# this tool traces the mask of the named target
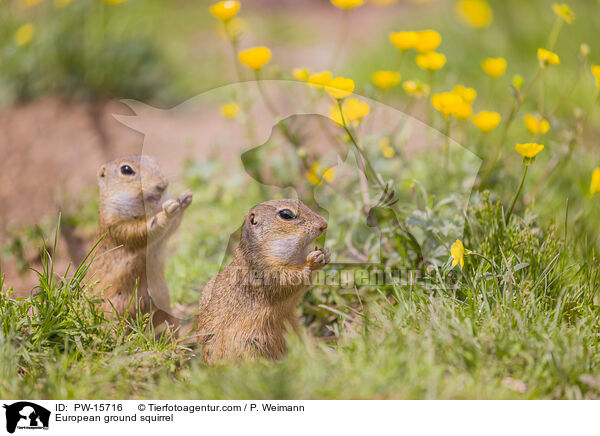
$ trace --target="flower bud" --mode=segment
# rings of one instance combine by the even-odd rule
[[[515,88],[520,89],[523,85],[524,81],[523,77],[519,74],[515,74],[512,79],[512,83]]]

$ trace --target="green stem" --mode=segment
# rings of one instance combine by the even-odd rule
[[[431,92],[433,93],[433,88],[435,76],[435,71],[433,70],[429,70],[428,73],[428,79],[430,87]]]
[[[506,139],[509,129],[512,124],[519,109],[533,87],[541,75],[542,69],[540,66],[536,74],[522,94],[515,96],[510,112],[507,118],[498,144],[494,151],[494,157],[490,159],[487,167],[484,171],[481,179],[480,186],[484,185],[495,165],[502,155],[502,148]]]
[[[342,101],[341,99],[337,99],[338,106],[343,126],[345,131],[349,137],[353,145],[360,155],[366,164],[367,168],[381,189],[385,188],[385,185],[376,172],[373,167],[368,158],[361,148],[358,144],[345,120],[343,112]]]
[[[590,103],[586,112],[586,114],[582,124],[581,131],[581,136],[583,136],[583,132],[584,132],[594,107],[594,104],[600,94],[600,87],[597,87],[594,95]]]
[[[259,74],[259,70],[255,70],[255,78],[259,92],[260,93],[263,100],[268,109],[275,118],[279,118],[279,114],[277,110],[274,105],[267,96],[262,86],[261,81]]]
[[[345,41],[347,38],[349,23],[348,24],[349,18],[349,13],[350,13],[348,9],[344,9],[343,12],[342,22],[339,41],[338,41],[336,50],[332,63],[331,70],[334,70],[338,61],[341,52]]]
[[[542,74],[542,72],[543,68],[541,67],[537,70],[536,74],[523,93],[520,97],[519,100],[519,104],[522,104],[535,84]]]
[[[243,82],[242,73],[238,58],[238,41],[236,37],[231,35],[229,27],[230,21],[229,19],[223,23],[226,35],[230,45],[233,57],[234,68],[236,72],[238,83]],[[236,92],[239,101],[245,112],[245,118],[244,122],[249,139],[254,143],[255,137],[255,129],[253,123],[248,119],[247,115],[250,109],[249,103],[242,92]]]
[[[388,190],[386,185],[375,170],[370,161],[357,142],[347,124],[343,113],[342,100],[338,99],[337,102],[343,127],[355,149],[359,155],[357,158],[362,158],[366,164],[366,168],[370,171],[372,177],[383,192]],[[394,205],[390,205],[390,209],[394,212],[394,217],[398,226],[408,239],[415,250],[418,258],[418,263],[423,264],[423,257],[422,250],[419,243],[409,229],[405,226],[403,222],[399,220],[397,215],[398,213]],[[369,174],[365,171],[365,174],[368,178]]]
[[[498,282],[498,278],[499,272],[495,263],[485,256],[481,254],[472,251],[468,253],[468,255],[472,255],[483,259],[489,264],[493,271],[495,275],[494,280],[498,293],[500,293],[500,286]]]
[[[581,78],[583,70],[584,71],[587,64],[587,58],[584,56],[582,61],[580,61],[579,66],[576,72],[575,71],[575,76],[571,83],[570,87],[562,94],[557,105],[553,111],[552,110],[551,116],[555,116],[564,103],[568,100]]]
[[[399,71],[403,64],[404,59],[406,56],[406,52],[405,50],[401,50],[398,59],[396,67],[397,68],[395,69]]]
[[[433,120],[432,106],[431,104],[427,104],[427,99],[425,99],[426,103],[426,122],[428,126],[432,126]],[[435,75],[434,76],[434,71],[430,70],[428,73],[428,81],[430,88],[430,93],[433,94],[433,87]]]
[[[521,180],[518,188],[513,199],[510,207],[508,212],[506,216],[506,223],[508,224],[513,211],[517,200],[521,192],[527,172],[530,161],[527,161],[525,165],[525,166]]]
[[[545,92],[546,78],[545,69],[543,69],[541,73],[541,85],[539,91],[538,112],[543,119],[544,104]]]
[[[495,79],[491,77],[489,77],[489,84],[487,97],[486,104],[488,107],[492,99],[494,88],[495,83]]]
[[[591,100],[587,109],[585,117],[580,127],[577,132],[577,136],[574,137],[569,141],[567,153],[563,156],[556,156],[548,165],[543,176],[539,181],[532,191],[532,196],[534,197],[544,184],[550,181],[550,177],[553,172],[558,169],[558,173],[553,177],[559,177],[571,159],[579,142],[578,139],[582,140],[590,115],[593,110],[594,104],[600,93],[600,89],[597,88],[593,97]]]
[[[236,71],[238,82],[242,82],[242,74],[239,63],[238,56],[238,42],[235,37],[230,35],[228,27],[229,25],[229,20],[224,22],[225,32],[230,43],[232,50],[234,66]]]
[[[255,76],[257,87],[262,98],[269,111],[274,117],[278,127],[281,132],[288,141],[297,148],[298,148],[302,145],[302,141],[291,132],[286,122],[287,120],[283,119],[279,120],[280,115],[275,106],[268,97],[261,83],[262,82],[259,75],[259,71],[255,69]]]
[[[445,166],[446,171],[448,171],[449,167],[450,155],[450,135],[451,121],[450,116],[447,116],[446,119],[445,127],[445,131],[444,133],[446,137],[445,140],[444,154]]]
[[[563,24],[563,20],[559,17],[556,17],[555,21],[548,39],[547,46],[548,50],[552,51],[558,38],[560,32]]]

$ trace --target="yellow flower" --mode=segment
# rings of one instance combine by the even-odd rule
[[[329,183],[333,182],[335,179],[335,169],[332,167],[328,167],[319,172],[319,161],[316,161],[311,167],[310,169],[305,172],[305,176],[306,176],[309,182],[315,186],[320,186],[324,180]]]
[[[370,113],[370,106],[366,102],[362,102],[354,98],[350,98],[345,101],[345,108],[348,113],[350,121],[360,120],[366,116]]]
[[[302,81],[307,81],[311,73],[310,69],[306,68],[294,68],[292,72],[293,77],[297,80]]]
[[[497,58],[487,58],[481,62],[481,66],[485,73],[489,76],[493,78],[497,78],[503,75],[506,69],[507,65],[506,59],[501,57]]]
[[[29,44],[33,38],[35,34],[35,27],[32,23],[28,23],[23,25],[18,28],[15,34],[15,41],[18,46],[23,46]]]
[[[548,131],[550,126],[548,121],[540,117],[536,117],[535,115],[531,114],[527,114],[525,117],[524,122],[527,129],[531,134],[536,135],[539,133],[544,134]]]
[[[104,0],[105,3],[112,4],[114,5],[123,3],[128,0]]]
[[[430,53],[421,54],[417,55],[416,59],[416,63],[420,68],[425,70],[434,71],[440,69],[445,65],[446,61],[446,57],[442,54],[435,52],[428,52]]]
[[[600,65],[592,65],[591,68],[592,73],[594,76],[596,80],[596,84],[600,89]]]
[[[359,120],[367,116],[370,112],[370,106],[365,102],[361,102],[355,98],[351,98],[346,100],[344,106],[347,113],[351,122]],[[346,114],[346,112],[343,113]]]
[[[391,158],[395,155],[395,151],[393,147],[390,145],[390,141],[388,137],[384,137],[379,141],[380,149],[382,153],[382,155],[386,158]]]
[[[389,159],[395,156],[395,150],[390,146],[387,147],[383,147],[381,150],[384,157]]]
[[[367,103],[358,101],[356,98],[349,98],[344,101],[342,108],[344,120],[347,125],[360,122],[360,120],[370,113],[370,107]],[[340,125],[344,125],[342,119],[338,105],[336,105],[331,108],[330,117],[334,122]]]
[[[565,3],[559,4],[554,2],[552,9],[556,16],[560,18],[565,22],[569,24],[573,23],[575,19],[575,15],[568,5]]]
[[[525,158],[528,159],[532,159],[536,157],[536,155],[544,149],[544,145],[539,144],[535,143],[526,143],[522,144],[518,143],[515,147],[515,150]]]
[[[401,76],[398,72],[394,71],[387,71],[383,70],[374,72],[371,76],[371,80],[375,86],[383,90],[388,89],[397,85],[401,81]]]
[[[464,263],[465,249],[463,243],[458,239],[452,244],[451,249],[452,265],[453,267],[459,264],[461,269],[465,268],[464,267]]]
[[[317,89],[323,89],[324,85],[326,85],[330,82],[332,78],[332,72],[325,70],[320,72],[314,73],[310,75],[307,82],[311,86]]]
[[[227,0],[229,1],[221,1],[210,6],[209,10],[212,15],[221,20],[225,21],[230,19],[237,14],[239,10],[241,5],[239,1]]]
[[[415,45],[415,49],[420,53],[426,53],[434,51],[440,44],[442,40],[441,35],[437,31],[431,30],[425,30],[423,31],[417,32],[417,41]]]
[[[477,96],[477,92],[474,88],[466,87],[462,85],[457,85],[453,88],[452,92],[456,93],[457,94],[467,103],[471,103],[475,100]]]
[[[455,4],[455,12],[460,21],[467,26],[474,28],[482,28],[487,27],[493,22],[493,13],[491,8],[487,2],[482,0],[461,0]]]
[[[501,121],[501,115],[497,112],[483,110],[477,114],[473,116],[472,121],[475,126],[484,133],[488,133],[495,129]]]
[[[322,177],[326,182],[330,183],[334,181],[335,179],[335,169],[332,167],[326,167],[322,172]]]
[[[452,91],[436,94],[433,95],[431,101],[434,108],[444,115],[447,119],[449,115],[451,115],[460,120],[468,119],[472,113],[472,108],[471,103],[476,97],[476,91],[472,88],[465,87],[461,85],[457,85]]]
[[[341,9],[345,9],[345,10],[354,8],[360,6],[364,3],[364,0],[330,0],[333,5]]]
[[[590,192],[592,195],[598,193],[600,193],[600,167],[598,167],[593,171],[591,179]]]
[[[221,115],[225,118],[230,119],[235,117],[238,113],[240,109],[239,105],[238,104],[234,102],[229,102],[231,103],[226,103],[219,106],[219,108]]]
[[[401,32],[393,32],[389,34],[389,38],[392,44],[400,50],[405,51],[415,47],[418,41],[418,37],[417,32],[409,31],[405,31]]]
[[[355,85],[353,80],[341,77],[336,77],[329,82],[326,86],[325,91],[336,99],[344,99],[354,91]]]
[[[271,57],[271,52],[269,48],[262,46],[258,46],[242,51],[238,53],[238,58],[240,62],[252,69],[256,71],[261,69],[264,65],[270,61]]]
[[[462,98],[457,94],[453,92],[445,92],[443,93],[437,93],[432,95],[431,102],[434,108],[444,115],[444,117],[448,118],[448,116],[455,113],[460,107],[463,103]]]
[[[310,169],[305,172],[305,175],[309,182],[315,186],[318,186],[322,184],[322,181],[318,174],[318,161],[312,165]]]
[[[537,55],[541,66],[543,67],[547,65],[556,65],[560,64],[560,60],[558,55],[548,50],[542,48],[538,48]]]
[[[405,92],[409,95],[419,99],[425,96],[428,96],[430,92],[430,88],[429,85],[417,80],[418,81],[412,80],[408,80],[403,83],[402,86]]]
[[[460,104],[458,104],[452,113],[452,115],[456,118],[460,120],[465,120],[471,117],[472,111],[472,106],[468,103],[463,100]]]

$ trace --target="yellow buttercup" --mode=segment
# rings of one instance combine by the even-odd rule
[[[544,145],[535,143],[523,143],[525,144],[518,143],[515,147],[516,151],[520,154],[527,159],[532,159],[536,157],[538,153],[539,153],[544,149]]]
[[[507,65],[506,59],[500,57],[498,58],[487,58],[481,62],[481,66],[485,73],[489,76],[495,79],[503,75],[506,69]]]
[[[488,133],[495,129],[499,124],[501,120],[501,116],[498,112],[490,111],[483,110],[477,114],[472,117],[472,122],[481,132]]]
[[[446,57],[442,54],[435,52],[428,52],[430,53],[421,54],[417,55],[415,60],[417,65],[422,69],[431,71],[435,71],[442,68],[446,63]]]
[[[401,76],[398,72],[394,71],[389,71],[383,70],[374,72],[371,76],[371,80],[375,86],[379,88],[385,90],[394,87],[400,83]]]
[[[258,46],[239,52],[238,57],[239,61],[243,64],[252,69],[256,71],[261,69],[264,65],[270,61],[272,55],[270,49],[266,47],[262,46]]]
[[[235,1],[229,0],[227,1],[222,1],[214,4],[210,6],[209,11],[212,15],[221,20],[226,21],[230,19],[237,14],[241,6],[240,1]]]

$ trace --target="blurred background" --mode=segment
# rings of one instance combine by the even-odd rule
[[[207,12],[211,2],[182,0],[4,0],[0,2],[0,264],[9,284],[20,290],[29,290],[36,280],[27,267],[38,265],[40,243],[51,234],[58,210],[63,211],[63,235],[58,263],[65,267],[71,259],[81,258],[95,232],[95,177],[100,164],[115,157],[142,151],[143,135],[119,123],[112,114],[132,115],[131,109],[119,100],[134,99],[165,110],[208,90],[238,81],[235,60],[221,23]],[[531,79],[537,70],[536,49],[544,46],[555,22],[551,0],[489,0],[489,11],[465,11],[463,2],[451,0],[372,0],[351,11],[343,11],[325,0],[295,1],[255,0],[244,2],[234,25],[240,33],[240,48],[266,44],[273,52],[273,60],[260,72],[263,78],[292,79],[292,69],[301,67],[316,71],[327,69],[356,81],[356,93],[380,100],[400,110],[408,109],[407,95],[400,86],[381,94],[369,80],[373,71],[398,69],[404,80],[429,80],[428,72],[420,70],[411,59],[399,60],[397,49],[387,40],[389,31],[436,29],[444,38],[438,50],[448,57],[443,74],[436,74],[432,93],[452,88],[457,82],[477,88],[485,97],[487,106],[505,115],[510,106],[510,85],[515,74]],[[581,43],[591,44],[590,64],[600,63],[600,47],[594,47],[600,30],[600,3],[595,0],[570,0],[577,22],[564,28],[554,50],[561,55],[561,65],[544,78],[549,105],[560,107],[556,116],[577,120],[588,107],[594,77],[585,74],[569,94],[569,105],[557,105],[577,73]],[[569,193],[586,194],[592,167],[597,165],[600,112],[591,112],[583,140],[585,151],[561,181],[541,191],[546,200],[539,211],[554,220]],[[480,59],[500,56],[508,59],[507,73],[493,87],[481,70]],[[410,106],[410,116],[426,121],[428,97]],[[497,179],[506,182],[494,188],[501,192],[514,192],[518,170],[504,180],[500,171]],[[510,144],[526,131],[520,118],[506,140]],[[185,155],[169,160],[168,172],[174,172],[183,165]],[[553,140],[559,145],[569,139],[558,133]],[[254,79],[250,71],[241,70],[242,80]],[[560,193],[554,202],[548,189]],[[161,148],[152,151],[160,160]],[[521,159],[514,155],[511,162],[518,163]],[[163,158],[171,153],[166,145]],[[458,136],[454,138],[462,143],[466,137]]]

